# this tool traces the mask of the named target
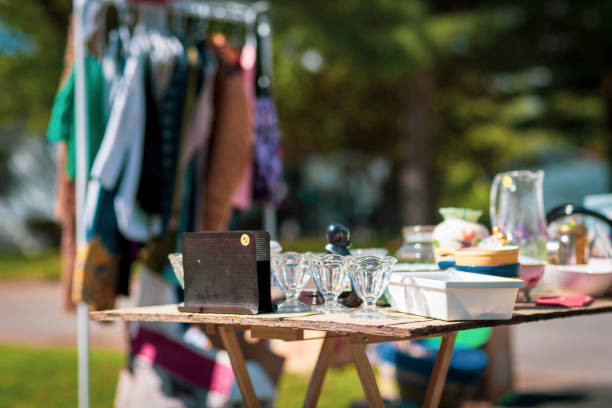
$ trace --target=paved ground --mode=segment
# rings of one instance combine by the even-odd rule
[[[561,319],[515,326],[512,330],[516,387],[520,394],[519,399],[510,406],[565,407],[575,406],[596,407],[612,406],[612,313],[585,317]],[[51,346],[76,346],[75,316],[62,311],[59,302],[59,284],[52,282],[30,281],[0,282],[0,343],[25,344]],[[124,349],[123,324],[115,323],[109,324],[91,323],[91,346],[96,347]],[[286,349],[287,357],[300,356],[288,362],[291,369],[297,370],[307,368],[301,362],[305,360],[313,363],[317,345],[306,347],[302,345],[298,353],[293,349]],[[120,301],[119,306],[126,306],[132,303],[128,298]],[[302,358],[310,353],[314,358]]]
[[[60,303],[59,283],[44,281],[0,281],[0,342],[7,343],[48,346],[76,346],[76,318],[74,313],[63,312]],[[91,347],[124,349],[123,326],[117,323],[91,323],[90,328]],[[130,303],[128,299],[121,299],[118,306],[126,306]]]
[[[520,325],[513,328],[514,367],[516,371],[515,386],[520,395],[517,401],[509,405],[513,407],[563,408],[568,407],[612,407],[612,314],[568,318]]]
[[[585,316],[518,325],[513,328],[514,357],[518,386],[526,388],[535,383],[542,388],[557,386],[570,387],[577,384],[607,384],[612,390],[612,314],[600,314],[602,315]]]

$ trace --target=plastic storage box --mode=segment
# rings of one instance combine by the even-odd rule
[[[393,273],[388,288],[391,305],[394,310],[444,320],[506,320],[511,318],[518,289],[523,287],[523,281],[519,279],[512,279],[458,271],[451,269],[445,271],[425,273],[401,272]]]

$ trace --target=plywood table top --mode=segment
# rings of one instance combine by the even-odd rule
[[[512,319],[506,320],[458,321],[450,322],[397,312],[389,311],[390,318],[376,319],[358,319],[351,317],[349,313],[327,314],[309,313],[274,313],[254,315],[217,314],[207,313],[187,313],[178,311],[177,304],[117,309],[102,311],[93,311],[89,313],[90,320],[99,321],[137,321],[178,322],[217,325],[244,326],[245,328],[290,329],[322,331],[350,335],[360,334],[368,336],[381,336],[399,339],[411,339],[446,334],[461,330],[502,325],[511,325],[541,320],[601,313],[612,312],[612,299],[607,298],[596,300],[588,306],[571,308],[549,307],[536,306],[532,303],[517,302]]]

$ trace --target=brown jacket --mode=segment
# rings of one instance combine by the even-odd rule
[[[203,207],[203,219],[202,224],[195,227],[204,230],[227,230],[232,208],[232,196],[240,181],[247,166],[251,163],[253,144],[252,138],[253,126],[253,113],[246,94],[243,80],[239,72],[229,74],[221,65],[218,71],[215,92],[215,112],[208,164],[206,174],[206,184],[200,202]]]

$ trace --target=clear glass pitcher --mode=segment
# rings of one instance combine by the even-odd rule
[[[535,172],[522,170],[496,174],[492,185],[490,199],[490,212],[492,227],[498,226],[506,234],[509,244],[519,245],[521,255],[534,257],[539,259],[546,260],[546,244],[548,239],[543,201],[543,182],[544,172],[540,170]]]

